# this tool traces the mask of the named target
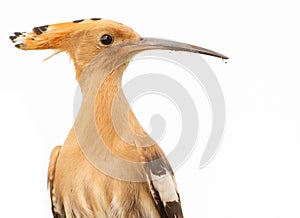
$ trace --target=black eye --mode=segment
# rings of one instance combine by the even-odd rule
[[[105,45],[108,45],[112,43],[113,41],[113,37],[111,35],[105,34],[101,37],[101,43]]]

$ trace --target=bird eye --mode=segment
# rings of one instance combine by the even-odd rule
[[[101,37],[101,43],[105,45],[108,45],[112,43],[113,41],[113,37],[111,35],[105,34]]]

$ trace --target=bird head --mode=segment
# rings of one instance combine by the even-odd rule
[[[114,47],[114,52],[111,53],[111,59],[116,58],[116,52],[118,52],[117,46],[128,49],[128,55],[133,55],[141,51],[154,49],[177,50],[197,53],[209,55],[225,59],[229,59],[225,56],[213,51],[196,46],[178,42],[167,40],[152,38],[145,38],[141,37],[134,31],[130,28],[122,24],[113,21],[96,18],[84,20],[78,20],[71,22],[40,26],[33,28],[31,32],[16,32],[10,38],[15,44],[16,47],[23,50],[32,50],[51,49],[56,50],[57,53],[62,52],[67,52],[70,56],[74,63],[76,71],[76,77],[78,81],[82,72],[98,54],[100,54],[109,47]]]

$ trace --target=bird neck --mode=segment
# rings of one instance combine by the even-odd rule
[[[80,111],[77,118],[75,125],[78,131],[76,133],[77,137],[85,138],[89,135],[89,139],[84,139],[86,145],[93,145],[100,135],[102,141],[110,150],[123,158],[138,161],[140,161],[137,156],[138,149],[137,146],[150,145],[156,144],[147,134],[137,120],[122,90],[122,75],[128,64],[123,64],[109,73],[101,75],[90,75],[85,79],[81,80],[81,86],[83,94],[83,99]],[[94,125],[96,130],[92,130]]]
[[[98,90],[95,102],[95,117],[97,126],[99,131],[103,137],[104,141],[111,142],[117,140],[119,144],[120,141],[131,144],[135,143],[134,142],[134,135],[146,135],[146,133],[141,126],[137,120],[128,102],[122,89],[122,73],[126,66],[121,66],[121,68],[115,70],[106,77],[101,85]]]

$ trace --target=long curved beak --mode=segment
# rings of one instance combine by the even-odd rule
[[[132,50],[130,51],[137,53],[146,50],[153,50],[157,49],[162,50],[167,50],[182,51],[196,53],[212,56],[224,59],[229,59],[228,57],[224,55],[211,50],[193,45],[188,44],[174,41],[156,38],[141,38],[130,42],[129,41],[127,45],[131,46]]]

